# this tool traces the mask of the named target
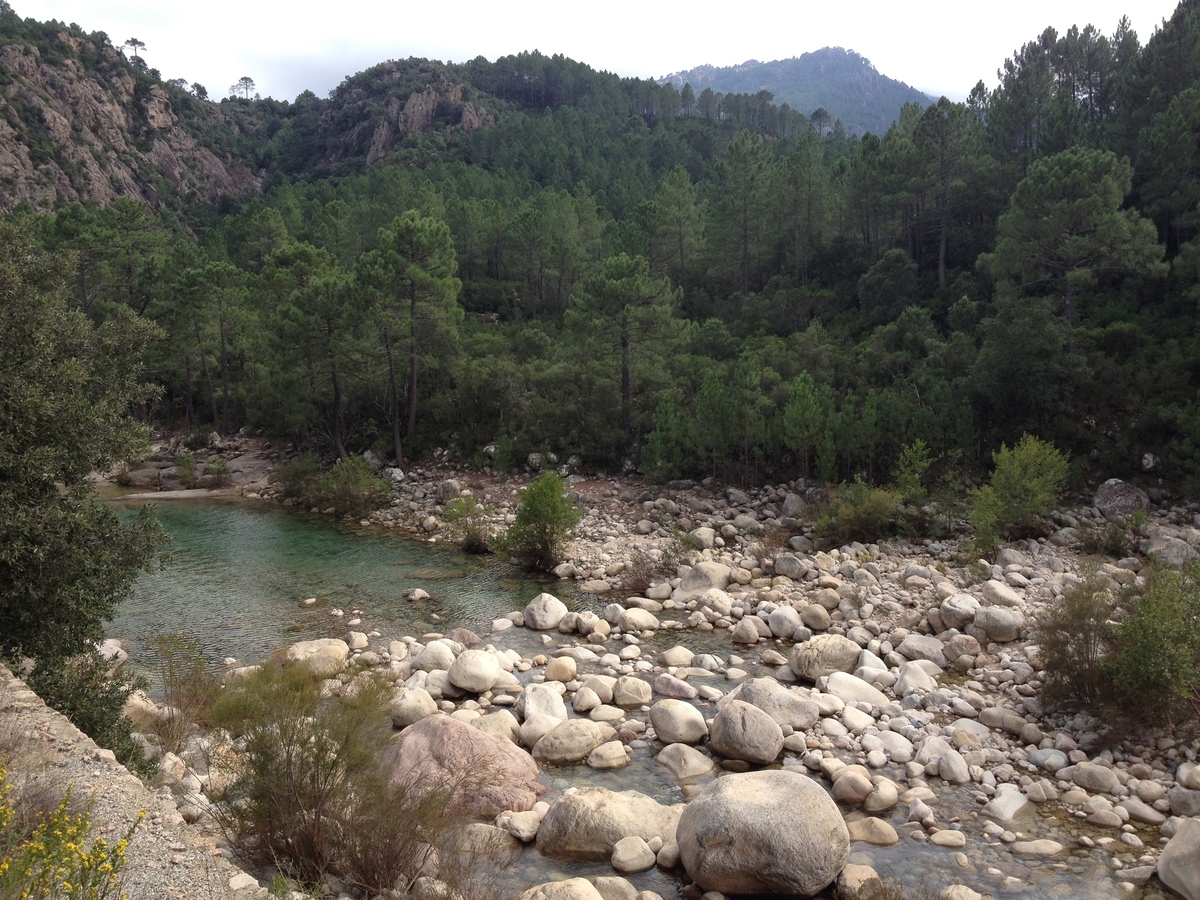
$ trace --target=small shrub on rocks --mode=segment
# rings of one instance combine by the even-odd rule
[[[481,554],[490,552],[492,536],[489,523],[490,517],[494,511],[491,506],[478,503],[473,497],[459,496],[446,503],[444,514],[450,536],[459,542],[464,552]]]
[[[299,497],[303,496],[307,488],[309,481],[317,475],[319,467],[317,457],[311,453],[303,453],[277,465],[270,476],[270,482],[280,484],[285,497]]]
[[[582,516],[567,493],[563,479],[554,472],[547,472],[529,484],[519,502],[513,523],[501,538],[499,544],[503,551],[536,568],[551,569],[558,563]]]
[[[1046,696],[1052,700],[1075,699],[1087,706],[1111,698],[1112,686],[1108,669],[1115,625],[1111,620],[1114,599],[1109,590],[1107,580],[1093,573],[1081,583],[1070,586],[1061,595],[1049,604],[1038,622],[1036,639],[1044,667]]]
[[[407,890],[432,858],[443,858],[439,876],[462,896],[489,897],[456,885],[445,863],[446,851],[470,820],[466,805],[455,801],[492,778],[486,763],[473,767],[469,784],[392,782],[377,760],[392,734],[388,710],[392,687],[382,680],[368,682],[351,696],[323,697],[320,681],[301,667],[268,666],[230,686],[213,707],[213,722],[227,728],[244,751],[241,778],[227,790],[227,802],[215,808],[215,816],[231,843],[252,860],[277,866],[286,877],[314,886],[330,873],[369,896]],[[495,871],[495,860],[479,860],[482,869]]]
[[[1193,564],[1182,570],[1155,568],[1150,570],[1145,594],[1130,604],[1129,615],[1115,632],[1111,674],[1121,699],[1128,708],[1140,710],[1151,716],[1169,715],[1182,701],[1189,704],[1192,715],[1200,715],[1200,565]]]
[[[1004,445],[993,456],[994,468],[988,483],[973,492],[970,519],[981,549],[993,549],[1001,538],[1029,532],[1039,518],[1050,514],[1064,486],[1068,472],[1067,457],[1051,444],[1027,434],[1011,449]]]
[[[109,663],[98,652],[92,651],[67,660],[40,661],[25,680],[29,687],[51,707],[61,713],[99,745],[112,750],[119,761],[131,770],[145,778],[151,777],[156,771],[156,764],[146,757],[141,746],[132,736],[132,723],[122,712],[130,693],[147,685],[144,678],[112,670]]]
[[[186,745],[187,738],[194,726],[206,723],[209,711],[221,692],[219,680],[209,668],[199,641],[182,633],[171,633],[158,636],[150,643],[156,658],[157,673],[164,689],[165,714],[151,729],[158,737],[164,750],[177,753]]]
[[[314,505],[323,509],[332,507],[339,515],[362,516],[387,503],[391,495],[390,484],[376,474],[366,459],[355,456],[337,462],[329,471],[309,481],[307,495]]]
[[[825,514],[818,519],[816,529],[819,537],[842,544],[854,541],[874,541],[895,532],[902,497],[896,491],[869,486],[859,476],[853,483],[843,484]]]

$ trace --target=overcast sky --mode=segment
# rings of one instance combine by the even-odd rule
[[[840,46],[868,57],[880,72],[930,93],[962,100],[979,79],[992,88],[1003,60],[1050,25],[1061,31],[1090,23],[1110,36],[1122,15],[1128,15],[1143,45],[1176,5],[1175,0],[1011,0],[1004,5],[963,0],[846,0],[817,4],[803,0],[754,0],[727,5],[610,1],[595,6],[538,0],[505,3],[462,0],[456,3],[280,0],[207,0],[199,3],[157,0],[9,0],[20,16],[76,23],[88,31],[105,31],[116,46],[133,36],[145,43],[144,58],[165,77],[203,83],[215,100],[242,76],[253,78],[261,95],[290,100],[307,88],[324,98],[345,77],[385,60],[417,56],[459,62],[482,55],[489,59],[526,50],[557,53],[624,76],[655,77],[709,63],[722,66],[792,57],[826,46]]]

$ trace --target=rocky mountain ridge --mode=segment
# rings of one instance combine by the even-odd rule
[[[238,128],[217,105],[197,100],[178,88],[165,86],[127,59],[100,34],[87,35],[70,29],[48,30],[36,42],[14,34],[6,22],[0,26],[0,208],[7,212],[21,203],[45,210],[75,201],[104,204],[119,197],[138,197],[157,207],[174,201],[211,202],[222,196],[243,196],[258,191],[259,182],[246,157],[231,146]]]

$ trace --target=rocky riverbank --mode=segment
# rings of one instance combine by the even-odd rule
[[[1148,499],[1117,485],[1088,505],[1058,513],[1050,537],[1006,547],[993,562],[961,563],[957,539],[847,546],[820,551],[797,524],[807,500],[803,485],[775,485],[753,492],[688,482],[653,490],[637,482],[573,478],[585,516],[556,593],[587,596],[576,611],[546,594],[493,621],[490,634],[383,635],[361,621],[340,640],[291,648],[294,664],[322,666],[329,692],[338,692],[369,670],[394,682],[393,722],[403,743],[441,741],[450,731],[495,742],[489,756],[518,759],[528,788],[485,810],[491,827],[523,857],[608,859],[612,873],[536,889],[529,897],[648,897],[639,871],[685,872],[694,892],[805,894],[831,883],[843,897],[865,896],[880,874],[900,877],[892,846],[939,865],[935,895],[953,898],[1022,892],[1032,896],[1159,896],[1165,884],[1187,897],[1200,897],[1200,780],[1195,739],[1163,731],[1117,741],[1101,721],[1044,709],[1034,627],[1046,604],[1081,579],[1080,533]],[[438,467],[403,473],[388,469],[394,499],[363,524],[404,529],[437,540],[444,503],[465,492],[494,507],[498,525],[515,510],[520,483]],[[1098,563],[1113,589],[1142,585],[1147,553],[1178,563],[1197,555],[1196,507],[1153,508],[1139,553]],[[634,792],[560,785],[631,766],[658,766],[674,780],[685,803],[663,803]],[[208,772],[188,771],[186,758],[170,766],[193,791],[184,815],[204,821]],[[242,488],[247,495],[270,496],[273,489],[263,479]],[[542,652],[528,652],[530,631],[539,634]],[[548,774],[557,787],[539,795]],[[678,565],[663,573],[664,556]]]

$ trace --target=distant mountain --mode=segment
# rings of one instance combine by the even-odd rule
[[[691,70],[673,73],[658,79],[660,84],[670,83],[680,89],[689,82],[697,95],[707,87],[715,92],[753,94],[766,90],[772,93],[776,104],[786,104],[807,116],[819,108],[824,108],[852,134],[871,132],[882,135],[897,117],[903,105],[912,101],[926,107],[935,99],[908,85],[883,75],[865,58],[854,52],[839,48],[827,47],[798,57],[768,62],[749,60],[737,66],[723,67],[704,65]]]

